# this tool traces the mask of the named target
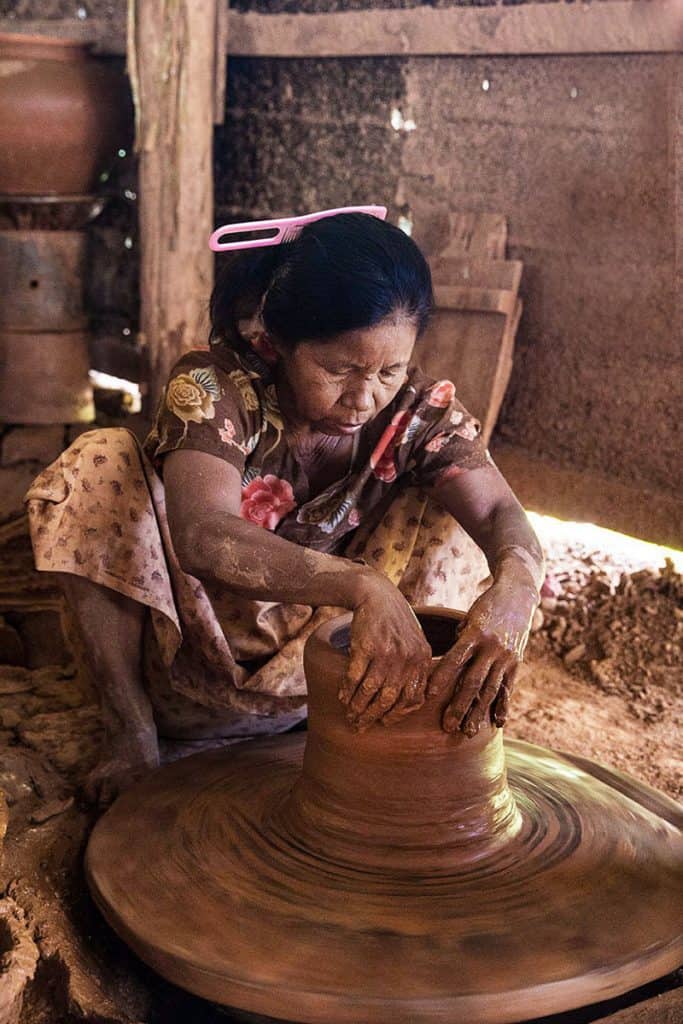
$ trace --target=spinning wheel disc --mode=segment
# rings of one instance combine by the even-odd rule
[[[675,802],[626,776],[581,759],[517,741],[502,742],[501,732],[488,727],[472,740],[439,731],[439,706],[429,705],[392,727],[355,735],[347,728],[335,691],[344,660],[329,622],[308,642],[307,669],[311,693],[310,731],[303,773],[304,734],[255,741],[191,757],[166,767],[120,798],[96,826],[85,861],[91,889],[107,920],[144,960],[171,981],[211,1000],[260,1014],[306,1022],[467,1022],[471,1024],[505,1024],[610,998],[669,972],[683,959],[683,815]]]

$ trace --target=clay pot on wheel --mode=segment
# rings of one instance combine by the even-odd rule
[[[118,149],[127,143],[131,113],[126,79],[122,71],[89,56],[87,43],[36,36],[0,33],[0,132],[3,140],[0,149],[0,193],[16,195],[41,194],[84,194],[92,191],[100,174],[113,160]]]
[[[504,745],[502,731],[485,722],[477,736],[448,735],[440,728],[443,698],[428,698],[422,708],[387,728],[379,724],[358,735],[348,727],[337,693],[348,664],[350,615],[324,623],[309,637],[304,655],[309,695],[309,733],[253,741],[185,759],[163,768],[123,795],[95,827],[85,859],[89,885],[107,920],[144,960],[171,981],[209,999],[255,1014],[311,1024],[508,1024],[593,1003],[618,995],[676,969],[683,952],[683,817],[677,803],[625,775],[585,759],[513,740]],[[462,616],[432,609],[417,613],[436,657],[453,645]]]

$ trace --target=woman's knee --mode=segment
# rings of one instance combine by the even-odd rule
[[[64,454],[97,466],[106,464],[111,456],[120,458],[124,466],[129,469],[141,467],[141,451],[139,443],[131,431],[123,427],[96,428],[81,434],[71,445]]]
[[[122,610],[128,615],[143,618],[146,608],[143,604],[114,589],[83,575],[67,572],[54,572],[54,576],[63,593],[72,604],[92,603],[105,604],[113,608]]]

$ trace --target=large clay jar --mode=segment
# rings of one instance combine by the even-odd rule
[[[112,162],[118,149],[127,142],[130,132],[131,110],[125,74],[108,63],[91,58],[86,43],[36,36],[0,33],[0,193],[11,195],[85,194],[92,191],[100,174]]]

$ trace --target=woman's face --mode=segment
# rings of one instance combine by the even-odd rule
[[[284,408],[300,423],[309,426],[312,431],[333,435],[353,435],[378,414],[391,402],[405,381],[408,367],[416,339],[416,326],[413,320],[402,319],[384,321],[374,327],[347,332],[325,342],[309,341],[300,342],[292,353],[281,350],[279,390],[284,385]]]

